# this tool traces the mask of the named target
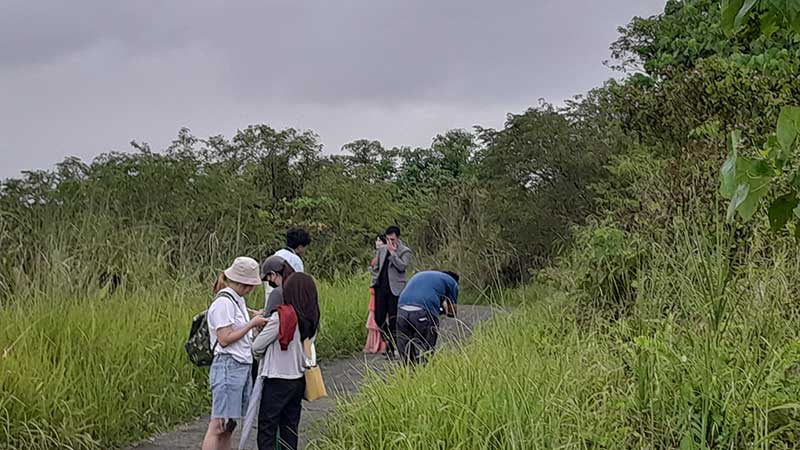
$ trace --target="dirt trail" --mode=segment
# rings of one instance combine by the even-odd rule
[[[315,438],[315,431],[328,414],[335,408],[337,398],[356,393],[367,370],[381,371],[387,364],[387,360],[379,355],[358,355],[353,357],[335,360],[327,363],[321,362],[321,366],[330,397],[312,403],[304,402],[301,422],[299,428],[301,449]],[[127,448],[124,450],[199,450],[208,422],[208,415],[181,426],[171,432],[163,433]],[[468,305],[460,305],[458,319],[442,319],[441,345],[451,345],[470,336],[474,326],[480,322],[488,319],[499,310],[488,306]],[[256,430],[252,429],[247,449],[256,449],[255,438]],[[238,431],[234,437],[234,449],[238,443]]]

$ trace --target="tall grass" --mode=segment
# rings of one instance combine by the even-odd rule
[[[575,292],[553,292],[537,286],[513,294],[527,299],[526,305],[510,317],[496,319],[492,326],[482,327],[473,341],[462,348],[440,353],[428,366],[411,371],[399,369],[387,382],[376,378],[342,407],[318,446],[325,449],[538,449],[551,448],[598,449],[735,449],[798,448],[800,444],[800,347],[797,340],[800,323],[796,299],[800,273],[800,258],[787,242],[749,242],[745,265],[732,265],[729,236],[723,229],[707,237],[687,227],[680,229],[670,247],[655,245],[649,263],[635,281],[638,287],[635,308],[618,320],[586,320],[586,311],[576,311]]]
[[[316,346],[320,358],[327,359],[349,355],[362,350],[367,336],[366,322],[369,299],[369,278],[363,276],[320,283],[321,320],[319,333]]]
[[[206,307],[209,300],[208,292],[179,285],[169,287],[154,287],[145,291],[119,293],[109,297],[104,290],[83,298],[40,297],[25,299],[0,310],[0,449],[69,449],[97,450],[137,440],[186,419],[208,413],[209,395],[206,369],[195,368],[188,360],[183,349],[192,316]],[[362,279],[320,284],[322,319],[318,349],[322,359],[360,351],[366,335],[364,327],[368,297]],[[263,304],[263,293],[255,292],[247,301],[253,308]]]

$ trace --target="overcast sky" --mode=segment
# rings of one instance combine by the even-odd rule
[[[110,1],[106,0],[0,0],[0,177],[16,176],[23,169],[48,168],[70,154],[87,160],[108,150],[130,150],[130,140],[149,142],[154,149],[163,149],[184,125],[201,137],[216,134],[232,135],[237,129],[258,123],[312,130],[320,134],[326,152],[337,152],[343,144],[358,138],[378,139],[387,145],[429,146],[432,137],[451,128],[501,127],[507,112],[519,112],[543,98],[556,103],[599,85],[612,75],[601,63],[609,57],[608,45],[616,38],[616,28],[635,17],[661,13],[665,0],[170,0]]]

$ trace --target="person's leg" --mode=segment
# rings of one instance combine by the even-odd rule
[[[220,437],[218,450],[232,450],[233,431],[225,431]]]
[[[211,419],[202,443],[202,450],[219,450],[222,448],[223,434],[230,434],[224,431],[224,419]]]
[[[421,354],[424,350],[425,334],[429,321],[427,313],[423,310],[409,311],[400,308],[398,311],[398,342],[404,340],[405,349],[401,355],[407,363],[417,363]]]
[[[231,407],[232,401],[235,396],[236,384],[232,379],[232,369],[234,365],[232,359],[227,355],[219,355],[214,360],[209,372],[209,379],[212,396],[212,403],[211,418],[202,446],[202,450],[229,450],[231,433],[225,430],[225,418],[236,414],[231,414]]]
[[[292,393],[285,383],[286,380],[265,378],[263,388],[258,419],[257,444],[259,450],[274,450],[276,446],[278,429],[280,420],[281,413],[287,402],[289,397]]]
[[[298,445],[298,428],[301,416],[302,406],[302,401],[305,390],[305,379],[301,378],[296,380],[287,380],[287,384],[294,390],[282,412],[280,420],[280,440],[281,448],[287,450],[296,450]]]
[[[387,316],[387,303],[385,290],[378,288],[375,289],[374,318],[376,323],[381,333],[381,337],[384,342],[388,342],[388,336],[386,332],[387,322],[386,324]]]
[[[428,331],[430,327],[430,321],[429,314],[424,309],[415,313],[414,320],[414,340],[413,338],[415,354],[414,355],[414,362],[417,363],[421,362],[427,349],[427,344],[426,339]]]
[[[408,363],[412,361],[411,354],[413,347],[412,339],[414,334],[414,328],[410,318],[410,312],[401,309],[398,311],[397,326],[397,344],[399,356],[403,362]]]
[[[421,362],[425,362],[434,352],[438,340],[439,328],[439,318],[433,314],[427,313],[427,317],[428,319],[426,327],[421,331],[422,345],[421,357],[420,358]]]
[[[397,335],[397,324],[398,302],[398,296],[393,295],[392,293],[387,293],[387,323],[389,344],[387,344],[387,351],[391,353],[396,349]]]

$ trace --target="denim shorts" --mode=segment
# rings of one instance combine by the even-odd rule
[[[209,376],[212,395],[212,406],[211,419],[235,419],[245,417],[252,388],[251,365],[236,361],[232,356],[225,354],[219,354],[214,357]]]

